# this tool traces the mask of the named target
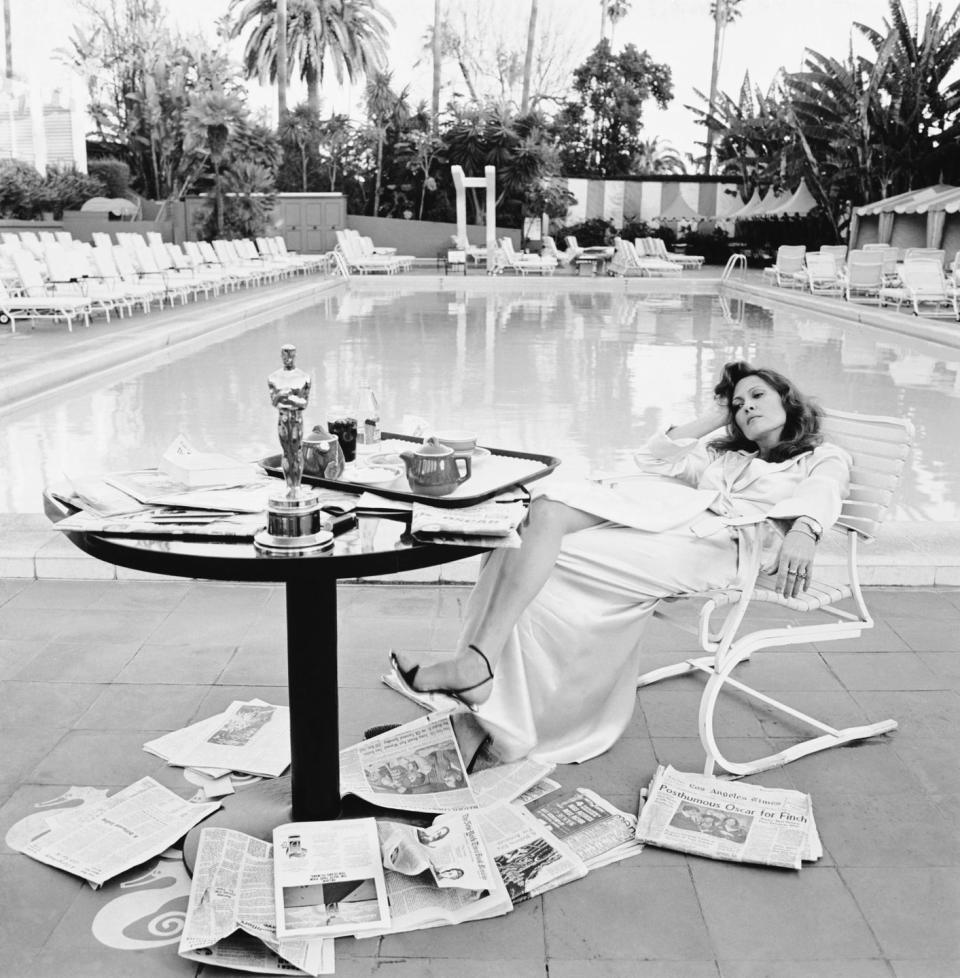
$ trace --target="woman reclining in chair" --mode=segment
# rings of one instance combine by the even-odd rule
[[[838,517],[849,479],[849,457],[843,450],[820,440],[820,410],[780,373],[741,362],[727,363],[715,391],[715,407],[694,421],[670,427],[650,440],[634,457],[645,476],[613,487],[590,483],[553,485],[537,491],[521,530],[522,547],[489,552],[467,606],[455,657],[423,665],[410,656],[391,656],[398,680],[415,692],[443,693],[468,707],[504,760],[527,755],[558,763],[582,761],[606,751],[625,730],[633,712],[643,629],[659,599],[734,585],[747,572],[747,540],[758,542],[762,570],[776,574],[776,590],[791,598],[810,584],[816,542]],[[705,445],[698,440],[716,431],[716,437]]]

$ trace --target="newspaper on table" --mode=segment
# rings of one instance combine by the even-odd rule
[[[58,815],[49,832],[29,842],[21,851],[35,859],[83,878],[96,887],[123,872],[166,850],[180,839],[194,826],[220,807],[218,802],[196,804],[186,801],[151,778],[145,777],[109,797]]]
[[[477,820],[512,902],[516,904],[585,875],[588,868],[569,846],[558,838],[523,807],[512,802],[485,808],[477,814]]]
[[[258,701],[234,701],[222,715],[195,724],[149,743],[145,748],[164,757],[171,765],[205,769],[207,773],[215,776],[234,771],[269,777],[278,777],[290,765],[290,721],[288,708]]]
[[[269,843],[234,830],[222,828],[203,828],[200,835],[187,910],[178,950],[179,955],[193,961],[259,973],[277,974],[292,973],[317,975],[334,973],[334,941],[330,938],[281,940],[277,937],[274,892],[273,846]]]
[[[587,787],[548,792],[524,803],[527,810],[571,848],[590,870],[633,856],[642,851],[643,845],[636,837],[637,817],[621,811]]]
[[[300,822],[283,824],[274,829],[274,891],[278,937],[283,939],[315,936],[330,937],[349,934],[361,936],[390,927],[391,918],[376,823],[372,817],[324,822]]]
[[[658,846],[724,860],[800,869],[803,861],[820,859],[822,849],[813,816],[811,796],[791,789],[776,789],[740,782],[733,782],[706,775],[679,772],[670,767],[660,766],[649,786],[647,798],[640,809],[637,831],[638,839]]]
[[[266,474],[255,470],[251,466],[252,473],[250,478],[242,484],[219,487],[192,488],[156,469],[150,469],[106,474],[103,478],[106,482],[142,503],[160,506],[214,510],[222,512],[255,513],[267,510],[269,496],[277,492],[277,481]]]
[[[494,800],[516,796],[551,770],[550,766],[530,761],[494,767],[475,775],[468,774],[452,724],[451,713],[439,713],[425,716],[342,750],[340,754],[341,794],[352,794],[372,804],[397,810],[436,813],[461,810],[475,810]]]
[[[429,505],[414,501],[412,509],[411,534],[417,539],[436,543],[469,544],[496,547],[520,547],[520,539],[517,528],[525,516],[526,510],[525,502],[512,494],[508,494],[465,507],[446,508]]]
[[[461,923],[505,914],[513,910],[513,905],[477,823],[475,812],[455,812],[439,816],[429,827],[421,828],[385,820],[378,823],[391,915],[390,927],[376,933],[394,933]]]
[[[216,514],[209,510],[203,516],[169,509],[149,509],[143,512],[106,516],[80,511],[52,525],[59,531],[94,533],[103,536],[121,536],[135,538],[154,538],[183,537],[195,539],[243,540],[252,539],[257,531],[266,525],[266,513],[240,514]]]

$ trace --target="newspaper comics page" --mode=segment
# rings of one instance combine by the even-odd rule
[[[331,937],[349,934],[360,935],[390,927],[390,914],[376,822],[372,817],[324,822],[303,822],[281,825],[274,830],[274,892],[278,936],[282,938],[317,936]]]

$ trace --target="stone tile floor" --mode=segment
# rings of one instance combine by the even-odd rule
[[[867,593],[879,625],[859,641],[758,655],[748,667],[755,685],[777,692],[826,720],[895,716],[901,729],[886,737],[804,759],[753,780],[811,792],[826,855],[798,873],[720,863],[649,848],[632,860],[605,868],[491,921],[379,939],[337,941],[337,974],[349,976],[514,976],[522,978],[952,978],[960,974],[960,753],[960,590],[890,588]],[[0,832],[75,785],[117,788],[148,773],[187,797],[193,792],[180,773],[140,750],[144,740],[219,710],[233,698],[258,696],[284,704],[283,595],[279,588],[172,581],[57,581],[0,579]],[[3,847],[0,851],[0,974],[6,978],[113,978],[215,974],[178,958],[175,948],[188,883],[176,854],[153,860],[98,890]],[[344,585],[341,589],[341,739],[349,744],[373,723],[411,719],[420,711],[378,682],[388,647],[448,649],[467,589],[453,586]],[[699,682],[689,676],[640,691],[633,725],[611,752],[584,765],[561,767],[555,776],[566,785],[586,785],[631,811],[658,761],[695,771],[703,761],[695,730]],[[724,708],[725,745],[734,756],[785,744],[794,733],[783,721],[734,701]],[[689,648],[683,636],[655,623],[647,639],[651,666],[683,657]]]

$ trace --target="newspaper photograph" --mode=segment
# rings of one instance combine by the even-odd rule
[[[274,894],[278,936],[284,939],[315,936],[330,937],[348,934],[360,935],[390,927],[390,914],[376,822],[372,817],[322,822],[287,823],[274,829]]]
[[[186,801],[150,777],[145,777],[103,800],[66,811],[51,823],[51,830],[25,846],[22,851],[36,860],[81,877],[96,887],[125,871],[164,851],[181,839],[190,829],[221,807],[218,802],[197,804]]]
[[[587,866],[566,844],[558,839],[524,808],[514,804],[505,804],[483,809],[477,816],[480,827],[513,905],[575,879],[583,877],[587,872]]]
[[[276,778],[290,765],[290,725],[288,708],[267,703],[235,701],[223,714],[216,725],[207,726],[193,725],[194,739],[180,743],[171,751],[169,739],[165,745],[168,763],[185,767],[213,768],[222,773],[234,771]]]
[[[450,887],[480,891],[489,889],[498,872],[490,860],[486,845],[471,812],[461,811],[439,816],[430,826],[422,827],[386,820],[378,822],[382,860],[385,868],[408,876],[429,872],[438,888]]]
[[[636,833],[639,840],[659,846],[717,859],[799,869],[804,859],[817,859],[822,852],[812,815],[812,803],[809,795],[789,789],[774,789],[697,774],[682,773],[660,765],[650,785],[647,799],[640,810]]]
[[[204,828],[200,835],[184,926],[177,953],[189,960],[247,971],[271,974],[332,974],[334,970],[334,941],[330,938],[280,940],[277,936],[274,885],[273,847],[270,843],[233,830],[222,828]]]
[[[526,803],[527,810],[552,832],[559,839],[566,843],[586,865],[589,870],[638,854],[644,845],[636,839],[637,817],[623,812],[588,788],[562,789],[562,790],[543,795]]]
[[[419,718],[390,731],[342,750],[340,756],[341,792],[353,794],[373,804],[398,810],[439,813],[478,807],[452,725],[449,714],[437,714]]]

